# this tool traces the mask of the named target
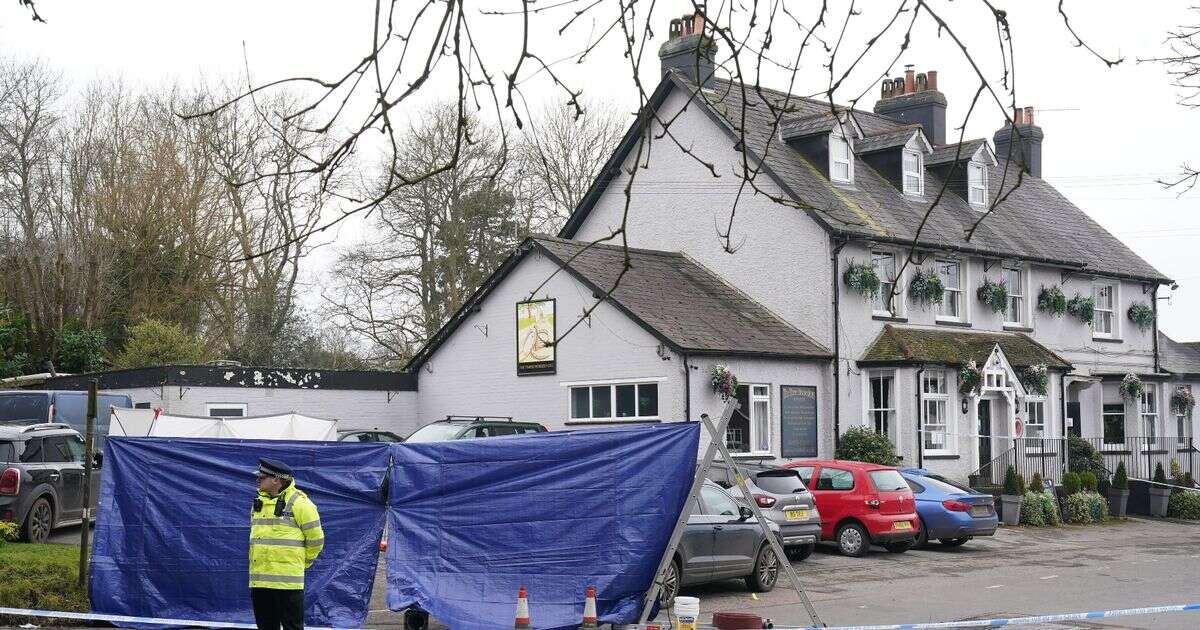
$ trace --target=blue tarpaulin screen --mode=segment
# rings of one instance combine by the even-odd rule
[[[385,517],[390,523],[387,562],[389,607],[397,610],[417,605],[456,630],[502,627],[512,624],[518,587],[527,586],[535,628],[575,628],[581,619],[585,587],[596,586],[601,621],[615,623],[633,622],[693,479],[699,431],[694,422],[424,444],[378,444],[160,438],[115,438],[107,441],[91,571],[92,607],[95,612],[148,617],[253,623],[248,586],[249,511],[255,492],[253,472],[260,456],[286,461],[296,473],[297,484],[318,505],[327,545],[306,576],[306,625],[358,627],[366,620]]]
[[[297,485],[317,504],[326,538],[324,551],[306,574],[306,625],[358,627],[365,621],[378,557],[378,542],[385,522],[384,481],[389,460],[387,444],[158,438],[111,438],[106,445],[91,571],[92,607],[95,612],[149,617],[253,623],[248,586],[249,515],[256,490],[254,474],[259,456],[288,462],[297,477]]]
[[[642,601],[688,493],[695,469],[700,425],[693,423],[671,423],[653,426],[425,444],[395,444],[389,507],[388,606],[396,611],[416,604],[455,630],[506,627],[513,623],[518,587],[527,587],[534,628],[576,628],[582,617],[585,587],[596,586],[601,623],[636,623]]]

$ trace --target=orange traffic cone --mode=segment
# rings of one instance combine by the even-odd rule
[[[515,630],[526,630],[531,629],[530,615],[526,587],[520,586],[518,593],[514,626]]]
[[[598,628],[596,601],[596,594],[594,585],[586,587],[585,603],[582,623],[580,627],[586,629]]]

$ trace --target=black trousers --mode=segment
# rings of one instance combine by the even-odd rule
[[[251,588],[251,595],[252,605],[257,627],[261,630],[282,630],[298,630],[302,630],[304,625],[304,591],[300,589]]]

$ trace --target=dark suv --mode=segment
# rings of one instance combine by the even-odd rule
[[[41,423],[26,425],[0,425],[0,519],[20,524],[21,539],[27,542],[45,542],[54,528],[81,523],[83,517],[84,443],[79,433],[64,423]],[[98,497],[99,475],[97,470],[92,476],[91,501],[94,507]]]
[[[519,435],[546,432],[546,427],[534,422],[519,422],[507,417],[470,416],[448,416],[444,419],[426,425],[417,430],[406,439],[405,443],[437,442],[464,439]]]

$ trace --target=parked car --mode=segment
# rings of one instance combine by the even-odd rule
[[[42,423],[24,426],[14,425],[0,426],[0,519],[19,523],[21,539],[26,542],[45,542],[54,528],[81,523],[83,516],[84,443],[80,434],[65,423]],[[99,473],[91,476],[91,501],[93,509],[98,499]]]
[[[907,468],[899,471],[914,494],[920,524],[915,546],[923,546],[931,539],[936,539],[945,546],[960,546],[976,536],[993,536],[999,523],[993,496],[974,492],[947,479],[919,468]]]
[[[913,492],[895,468],[862,462],[834,460],[790,462],[785,467],[796,469],[814,497],[822,518],[822,539],[836,542],[839,550],[844,555],[860,557],[867,553],[871,544],[881,545],[891,553],[904,553],[914,544],[919,527]]]
[[[745,478],[753,499],[766,517],[780,527],[782,542],[789,557],[802,560],[810,556],[821,536],[821,518],[813,496],[805,486],[796,470],[783,467],[760,464],[738,464],[736,468],[724,463],[714,464],[709,467],[708,478],[718,484],[737,500],[747,502],[734,476],[738,471]]]
[[[714,482],[706,480],[687,523],[675,555],[665,575],[659,601],[662,608],[669,608],[681,587],[742,577],[751,591],[764,592],[772,590],[778,580],[779,560],[750,508],[740,505]],[[769,520],[768,527],[775,536],[780,537],[779,527]]]
[[[515,435],[546,432],[546,428],[539,423],[514,421],[510,418],[477,416],[447,416],[445,420],[440,420],[421,427],[405,439],[405,443],[417,443]]]
[[[375,443],[379,442],[392,443],[403,442],[404,438],[392,432],[376,429],[367,430],[363,429],[358,429],[338,430],[338,441],[365,442]]]
[[[78,391],[0,391],[0,423],[5,424],[27,425],[33,423],[65,423],[83,435],[86,427],[87,393]],[[112,407],[129,408],[133,406],[131,398],[124,394],[99,393],[97,399],[97,414],[95,426],[95,447],[97,451],[101,450],[108,432]]]

